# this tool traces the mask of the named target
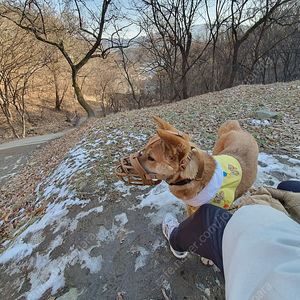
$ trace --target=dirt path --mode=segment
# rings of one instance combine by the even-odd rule
[[[206,267],[201,264],[197,255],[190,255],[182,261],[173,257],[161,232],[161,221],[166,212],[173,212],[181,222],[185,217],[185,206],[169,192],[167,184],[162,183],[153,188],[126,187],[118,181],[112,189],[101,181],[95,185],[91,178],[76,187],[76,194],[71,190],[67,191],[63,183],[57,192],[62,201],[49,203],[45,215],[22,232],[0,257],[0,293],[5,300],[23,299],[80,300],[108,299],[139,300],[192,299],[225,300],[224,279],[216,267]],[[259,171],[256,186],[265,185],[275,186],[280,180],[294,178],[299,167],[300,161],[286,157],[269,155],[260,153]],[[68,154],[68,158],[59,166],[60,173],[53,174],[55,179],[62,177],[65,170],[70,169],[64,176],[72,177],[71,165],[75,167],[82,158],[82,144]],[[50,184],[45,190],[56,189],[55,185]],[[88,165],[82,160],[83,169]]]
[[[203,266],[195,254],[182,261],[173,257],[161,232],[161,219],[166,211],[174,212],[181,221],[185,218],[185,208],[178,200],[159,206],[155,204],[141,205],[141,199],[147,198],[147,193],[154,189],[144,189],[119,187],[111,189],[101,184],[97,190],[88,181],[79,187],[80,199],[69,197],[66,201],[50,204],[45,215],[19,235],[10,248],[0,256],[0,276],[1,284],[0,291],[2,298],[7,300],[24,299],[90,300],[99,299],[120,299],[128,300],[155,299],[212,299],[224,299],[224,280],[217,268]],[[1,176],[2,183],[6,181],[26,163],[28,155],[52,139],[43,137],[36,138],[34,142],[30,139],[16,142],[13,147],[3,144],[0,150],[0,160],[6,164],[5,174]],[[161,185],[154,190],[155,198],[169,192],[167,186]],[[78,154],[73,158],[78,159]]]
[[[186,259],[181,261],[173,257],[161,232],[158,216],[154,217],[159,210],[145,206],[139,206],[138,198],[143,196],[147,191],[134,189],[126,196],[118,191],[105,191],[105,187],[97,193],[88,190],[88,184],[82,192],[86,194],[86,201],[74,202],[68,202],[52,209],[48,207],[49,212],[29,230],[18,237],[19,249],[11,250],[7,255],[15,255],[13,260],[5,261],[5,257],[1,256],[1,293],[5,300],[21,299],[54,299],[60,300],[83,299],[87,300],[102,299],[117,299],[118,292],[124,300],[165,299],[163,292],[171,299],[224,299],[223,278],[216,268],[203,266],[196,255],[191,255]],[[184,207],[173,203],[160,208],[159,216],[168,210],[176,214],[181,220],[185,218]],[[51,298],[51,293],[57,296]]]

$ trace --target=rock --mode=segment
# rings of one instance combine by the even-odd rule
[[[278,119],[280,116],[280,114],[276,112],[273,112],[265,110],[260,110],[256,112],[258,118],[263,119]]]
[[[68,292],[61,296],[57,298],[55,299],[57,300],[76,300],[78,297],[78,292],[76,288],[71,288]]]

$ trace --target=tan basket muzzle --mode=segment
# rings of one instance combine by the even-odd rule
[[[121,164],[116,167],[114,172],[119,178],[121,180],[127,184],[132,185],[149,185],[151,186],[159,184],[162,180],[157,178],[157,174],[148,174],[141,165],[138,160],[138,157],[142,155],[139,151],[138,153],[131,154],[129,157],[125,157],[121,158]]]

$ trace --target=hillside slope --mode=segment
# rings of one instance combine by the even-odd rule
[[[299,125],[300,105],[300,81],[286,84],[276,84],[265,86],[242,86],[193,98],[173,104],[116,114],[105,118],[88,120],[78,130],[50,143],[32,155],[26,167],[1,189],[1,219],[0,223],[2,248],[0,278],[3,283],[0,290],[5,299],[15,299],[22,296],[32,299],[53,299],[67,293],[70,299],[116,299],[119,292],[119,299],[165,299],[164,293],[176,299],[224,299],[224,281],[218,270],[200,265],[198,257],[192,256],[181,262],[172,256],[162,235],[160,223],[165,212],[171,211],[182,221],[185,217],[184,205],[171,195],[166,184],[161,184],[154,188],[125,187],[112,173],[120,157],[141,149],[156,130],[151,115],[157,115],[165,119],[182,131],[192,134],[195,142],[204,150],[211,150],[216,139],[218,126],[227,119],[238,119],[243,127],[255,136],[260,146],[259,172],[255,187],[262,185],[276,186],[279,181],[292,178],[299,179],[300,153]],[[256,113],[259,109],[266,109],[280,114],[276,119],[259,120]]]

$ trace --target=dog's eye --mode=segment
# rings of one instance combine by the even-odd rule
[[[153,162],[154,161],[156,160],[149,155],[148,158],[148,160]]]

